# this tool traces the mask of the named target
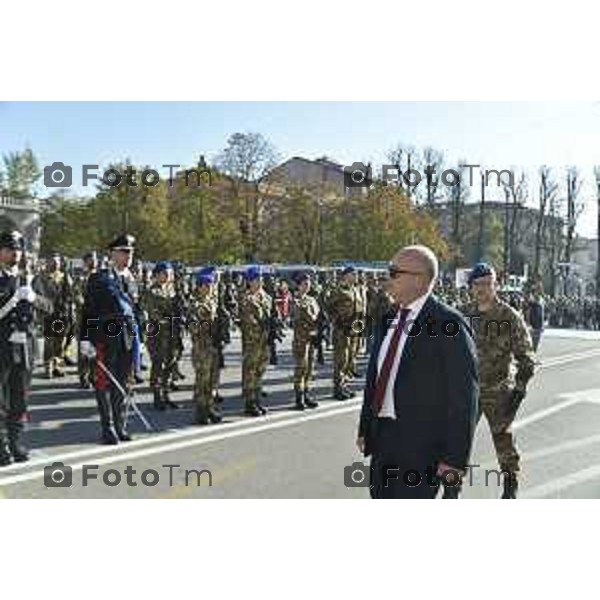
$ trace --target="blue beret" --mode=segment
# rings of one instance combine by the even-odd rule
[[[348,274],[355,273],[356,272],[356,268],[354,266],[350,265],[346,266],[345,266],[342,271],[342,275],[346,275]]]
[[[259,279],[261,276],[260,268],[253,266],[247,269],[245,273],[245,277],[246,281],[250,282]]]
[[[215,271],[215,267],[213,266],[206,266],[208,267],[204,267],[198,271],[197,276],[204,275],[210,275],[214,276]]]
[[[196,278],[196,282],[198,286],[206,285],[210,285],[214,283],[214,276],[212,272],[203,272],[202,270],[197,273]]]
[[[476,264],[470,272],[468,278],[468,282],[469,286],[474,280],[490,275],[495,274],[494,268],[489,263],[481,262]]]
[[[163,271],[172,270],[172,266],[170,262],[166,261],[159,261],[155,266],[153,271],[156,273],[163,272]]]

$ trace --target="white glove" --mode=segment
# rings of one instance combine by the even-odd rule
[[[89,359],[94,359],[96,356],[96,351],[94,347],[91,342],[85,340],[80,342],[80,355]]]
[[[37,295],[31,287],[26,285],[27,286],[22,286],[17,289],[16,293],[18,301],[22,301],[23,300],[29,303],[35,302]]]

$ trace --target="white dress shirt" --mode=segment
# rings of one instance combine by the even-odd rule
[[[394,387],[404,348],[408,337],[407,333],[414,322],[416,321],[423,306],[431,294],[429,292],[413,301],[412,303],[403,308],[410,309],[407,320],[400,338],[397,351],[391,369],[381,411],[379,413],[378,417],[396,418],[394,402]],[[389,326],[380,348],[377,365],[377,375],[379,375],[394,333],[396,330],[401,314],[400,309]]]

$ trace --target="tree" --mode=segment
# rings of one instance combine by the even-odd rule
[[[447,186],[447,197],[451,212],[450,255],[450,265],[453,270],[457,268],[459,261],[464,260],[461,250],[461,243],[464,226],[463,219],[464,205],[469,198],[469,188],[464,182],[464,177],[466,160],[460,160],[458,165],[453,169],[460,175],[457,184],[452,186]]]
[[[539,172],[540,178],[538,211],[536,227],[533,275],[537,278],[541,276],[540,270],[542,251],[545,245],[547,216],[548,210],[550,207],[550,220],[552,229],[554,230],[554,218],[557,213],[555,212],[558,186],[554,179],[550,168],[546,166],[542,166]],[[551,246],[552,252],[556,245],[552,242]],[[552,274],[554,270],[554,264],[551,264]]]
[[[259,188],[259,184],[266,174],[277,163],[277,156],[274,146],[260,133],[238,133],[229,136],[226,147],[217,158],[216,165],[222,172],[230,177],[236,201],[241,204],[240,227],[247,261],[253,261],[258,249],[259,224],[262,206],[262,201],[264,197]]]
[[[422,162],[424,166],[425,186],[425,204],[428,209],[432,210],[438,199],[438,189],[440,185],[443,168],[444,157],[443,153],[430,147],[424,147],[422,157]]]
[[[16,198],[27,198],[33,196],[33,186],[39,178],[41,174],[37,159],[30,148],[26,148],[23,152],[12,152],[3,156],[4,172],[1,178],[0,183],[3,181],[7,191],[12,196]]]
[[[526,174],[523,170],[518,176],[513,176],[510,181],[502,182],[502,186],[504,190],[506,206],[505,216],[504,245],[504,259],[503,261],[505,276],[516,270],[516,250],[520,241],[520,217],[523,208],[526,204],[528,196],[528,182]],[[516,173],[513,168],[513,175]]]

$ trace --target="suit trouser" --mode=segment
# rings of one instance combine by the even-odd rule
[[[435,476],[436,465],[421,457],[411,457],[399,449],[398,444],[401,435],[398,423],[393,419],[383,418],[377,420],[377,430],[375,435],[373,456],[371,462],[371,474],[372,480],[371,497],[377,499],[435,499],[439,488],[439,479]]]
[[[123,390],[127,392],[132,366],[132,349],[126,349],[120,340],[108,342],[99,342],[96,346],[96,353],[95,388],[102,429],[105,434],[111,427],[111,412],[112,414],[112,422],[117,433],[126,433],[126,401],[122,392],[118,389],[99,365],[98,361],[102,362],[120,385]]]
[[[6,364],[0,367],[0,454],[6,453],[6,443],[12,446],[17,443],[23,428],[22,420],[27,411],[27,397],[29,392],[31,379],[31,371],[22,365],[14,364]]]

